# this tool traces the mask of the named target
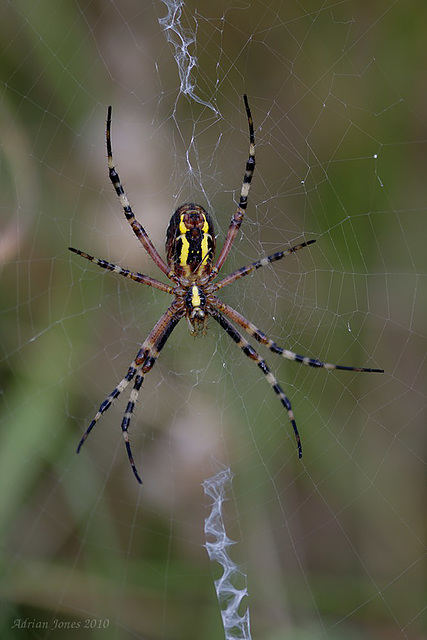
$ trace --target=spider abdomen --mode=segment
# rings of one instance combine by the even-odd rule
[[[191,203],[183,205],[176,210],[171,219],[166,234],[166,253],[168,265],[176,275],[190,278],[194,275],[201,276],[210,273],[215,250],[215,234],[212,219],[202,206]]]

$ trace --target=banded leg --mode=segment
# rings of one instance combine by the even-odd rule
[[[84,258],[100,267],[111,271],[140,283],[156,288],[168,293],[173,293],[173,287],[165,284],[155,279],[138,272],[132,272],[128,270],[102,259],[97,258],[80,250],[70,247],[69,250]]]
[[[246,331],[249,335],[262,344],[268,347],[272,352],[280,355],[286,359],[297,362],[301,364],[317,368],[322,368],[330,370],[340,370],[375,373],[384,373],[383,369],[366,368],[327,363],[321,361],[315,358],[300,355],[279,346],[264,333],[237,311],[214,296],[212,302],[214,306]]]
[[[123,209],[126,218],[138,239],[157,266],[171,279],[176,281],[176,277],[163,260],[147,234],[144,228],[135,217],[131,207],[130,203],[121,183],[120,178],[114,166],[113,161],[111,138],[112,107],[110,105],[108,108],[106,128],[106,140],[108,163],[109,177],[114,187]]]
[[[138,473],[133,456],[128,432],[128,428],[130,424],[130,421],[133,410],[138,398],[139,392],[143,382],[144,378],[142,375],[138,374],[135,379],[134,386],[130,394],[130,397],[122,420],[121,427],[129,461],[133,472],[138,482],[142,485],[142,481]]]
[[[300,459],[302,456],[302,447],[300,438],[290,401],[283,391],[274,375],[269,369],[266,363],[258,354],[243,336],[220,312],[213,308],[209,309],[210,315],[216,320],[234,342],[242,349],[243,353],[256,363],[266,377],[268,382],[274,391],[278,396],[282,404],[287,411],[289,419],[292,425],[297,444],[298,456]]]
[[[252,117],[246,93],[243,97],[245,106],[249,129],[250,144],[249,149],[249,156],[246,164],[246,168],[241,189],[238,207],[231,220],[230,224],[224,244],[215,265],[212,270],[212,279],[218,273],[225,261],[230,251],[239,230],[245,214],[252,179],[255,168],[255,148],[254,129]]]
[[[153,367],[158,357],[160,352],[170,335],[172,331],[184,314],[170,317],[169,321],[163,331],[155,336],[153,336],[154,331],[147,339],[144,344],[148,348],[145,359],[140,366],[138,375],[136,376],[134,385],[130,395],[122,421],[121,425],[122,433],[131,467],[137,481],[142,485],[142,481],[138,473],[133,456],[128,432],[135,405],[138,399],[139,392],[145,376]]]
[[[316,242],[317,240],[313,239],[294,246],[288,249],[277,252],[269,256],[263,258],[247,266],[240,268],[234,272],[225,277],[212,287],[214,291],[215,291],[224,287],[264,266],[276,261]]]
[[[127,374],[101,404],[96,414],[83,435],[77,448],[78,453],[92,430],[101,417],[126,388],[131,380],[137,375],[122,422],[122,431],[131,465],[137,480],[141,482],[134,463],[129,441],[128,430],[132,413],[138,397],[138,393],[143,381],[143,375],[151,370],[160,352],[172,331],[185,314],[185,308],[173,302],[161,317],[139,350],[137,355],[129,367]]]
[[[142,356],[143,352],[143,348],[141,348],[136,357],[129,367],[127,374],[125,376],[115,388],[105,399],[101,404],[98,411],[95,415],[82,437],[77,448],[77,453],[79,453],[82,446],[92,430],[100,418],[110,407],[113,403],[126,388],[131,380],[134,378],[139,366],[138,361]]]

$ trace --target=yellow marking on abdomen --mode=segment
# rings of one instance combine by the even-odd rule
[[[205,263],[209,255],[209,250],[208,239],[210,238],[210,234],[208,233],[209,229],[209,226],[205,216],[203,216],[205,221],[202,230],[203,234],[201,242],[201,249],[202,255],[201,264]]]
[[[185,214],[181,214],[180,219],[179,229],[180,233],[180,237],[182,244],[181,250],[179,258],[179,262],[181,266],[186,266],[189,254],[189,243],[186,237],[187,228],[183,220]]]

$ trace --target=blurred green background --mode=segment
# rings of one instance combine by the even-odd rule
[[[425,74],[427,6],[422,2],[279,2],[188,1],[173,23],[196,37],[187,52],[198,60],[191,74],[195,94],[182,95],[175,53],[157,20],[168,13],[163,2],[16,1],[1,5],[1,191],[0,254],[1,430],[0,434],[1,638],[76,638],[216,639],[224,637],[213,582],[219,573],[205,554],[203,524],[210,505],[200,484],[217,470],[215,460],[229,465],[235,477],[226,507],[228,535],[238,543],[230,553],[247,574],[253,638],[427,639],[426,604],[426,229],[427,96]],[[113,155],[136,214],[161,252],[172,210],[185,201],[195,201],[212,210],[221,243],[238,196],[249,144],[241,95],[249,95],[256,129],[257,165],[246,221],[223,271],[227,272],[303,239],[316,238],[314,246],[223,291],[223,298],[287,348],[331,362],[385,368],[383,377],[310,370],[260,351],[292,400],[304,447],[304,458],[299,462],[287,417],[257,368],[211,322],[207,338],[193,340],[184,322],[176,329],[142,389],[131,432],[136,460],[145,484],[140,489],[131,474],[119,429],[125,400],[106,413],[77,457],[77,442],[105,396],[114,388],[169,300],[166,295],[107,274],[66,251],[69,245],[155,277],[159,276],[129,229],[107,175],[104,133],[107,104],[113,105]]]

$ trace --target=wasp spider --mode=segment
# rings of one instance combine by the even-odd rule
[[[232,218],[224,243],[217,259],[214,259],[216,239],[212,218],[202,206],[192,203],[183,204],[173,214],[166,232],[166,263],[162,258],[148,236],[144,228],[135,217],[113,162],[111,139],[112,107],[108,108],[106,131],[109,177],[120,201],[126,218],[138,239],[153,261],[173,284],[166,284],[149,276],[123,268],[74,248],[70,250],[103,268],[135,281],[160,290],[173,296],[173,300],[140,347],[125,376],[102,403],[79,443],[77,453],[100,418],[132,381],[133,385],[122,421],[121,428],[130,464],[137,481],[141,482],[133,457],[128,433],[131,419],[141,386],[145,376],[152,368],[166,342],[179,321],[185,317],[190,331],[194,335],[205,334],[208,316],[212,317],[251,360],[256,363],[286,410],[295,435],[298,454],[302,458],[302,447],[295,419],[289,400],[266,363],[243,335],[241,330],[276,354],[293,361],[316,368],[382,373],[382,370],[324,363],[317,359],[299,355],[278,345],[237,311],[219,299],[215,293],[258,269],[283,258],[315,242],[311,240],[280,251],[239,269],[216,282],[217,277],[232,247],[245,214],[251,182],[255,167],[255,151],[254,128],[247,96],[243,97],[249,128],[249,153],[237,208]]]

